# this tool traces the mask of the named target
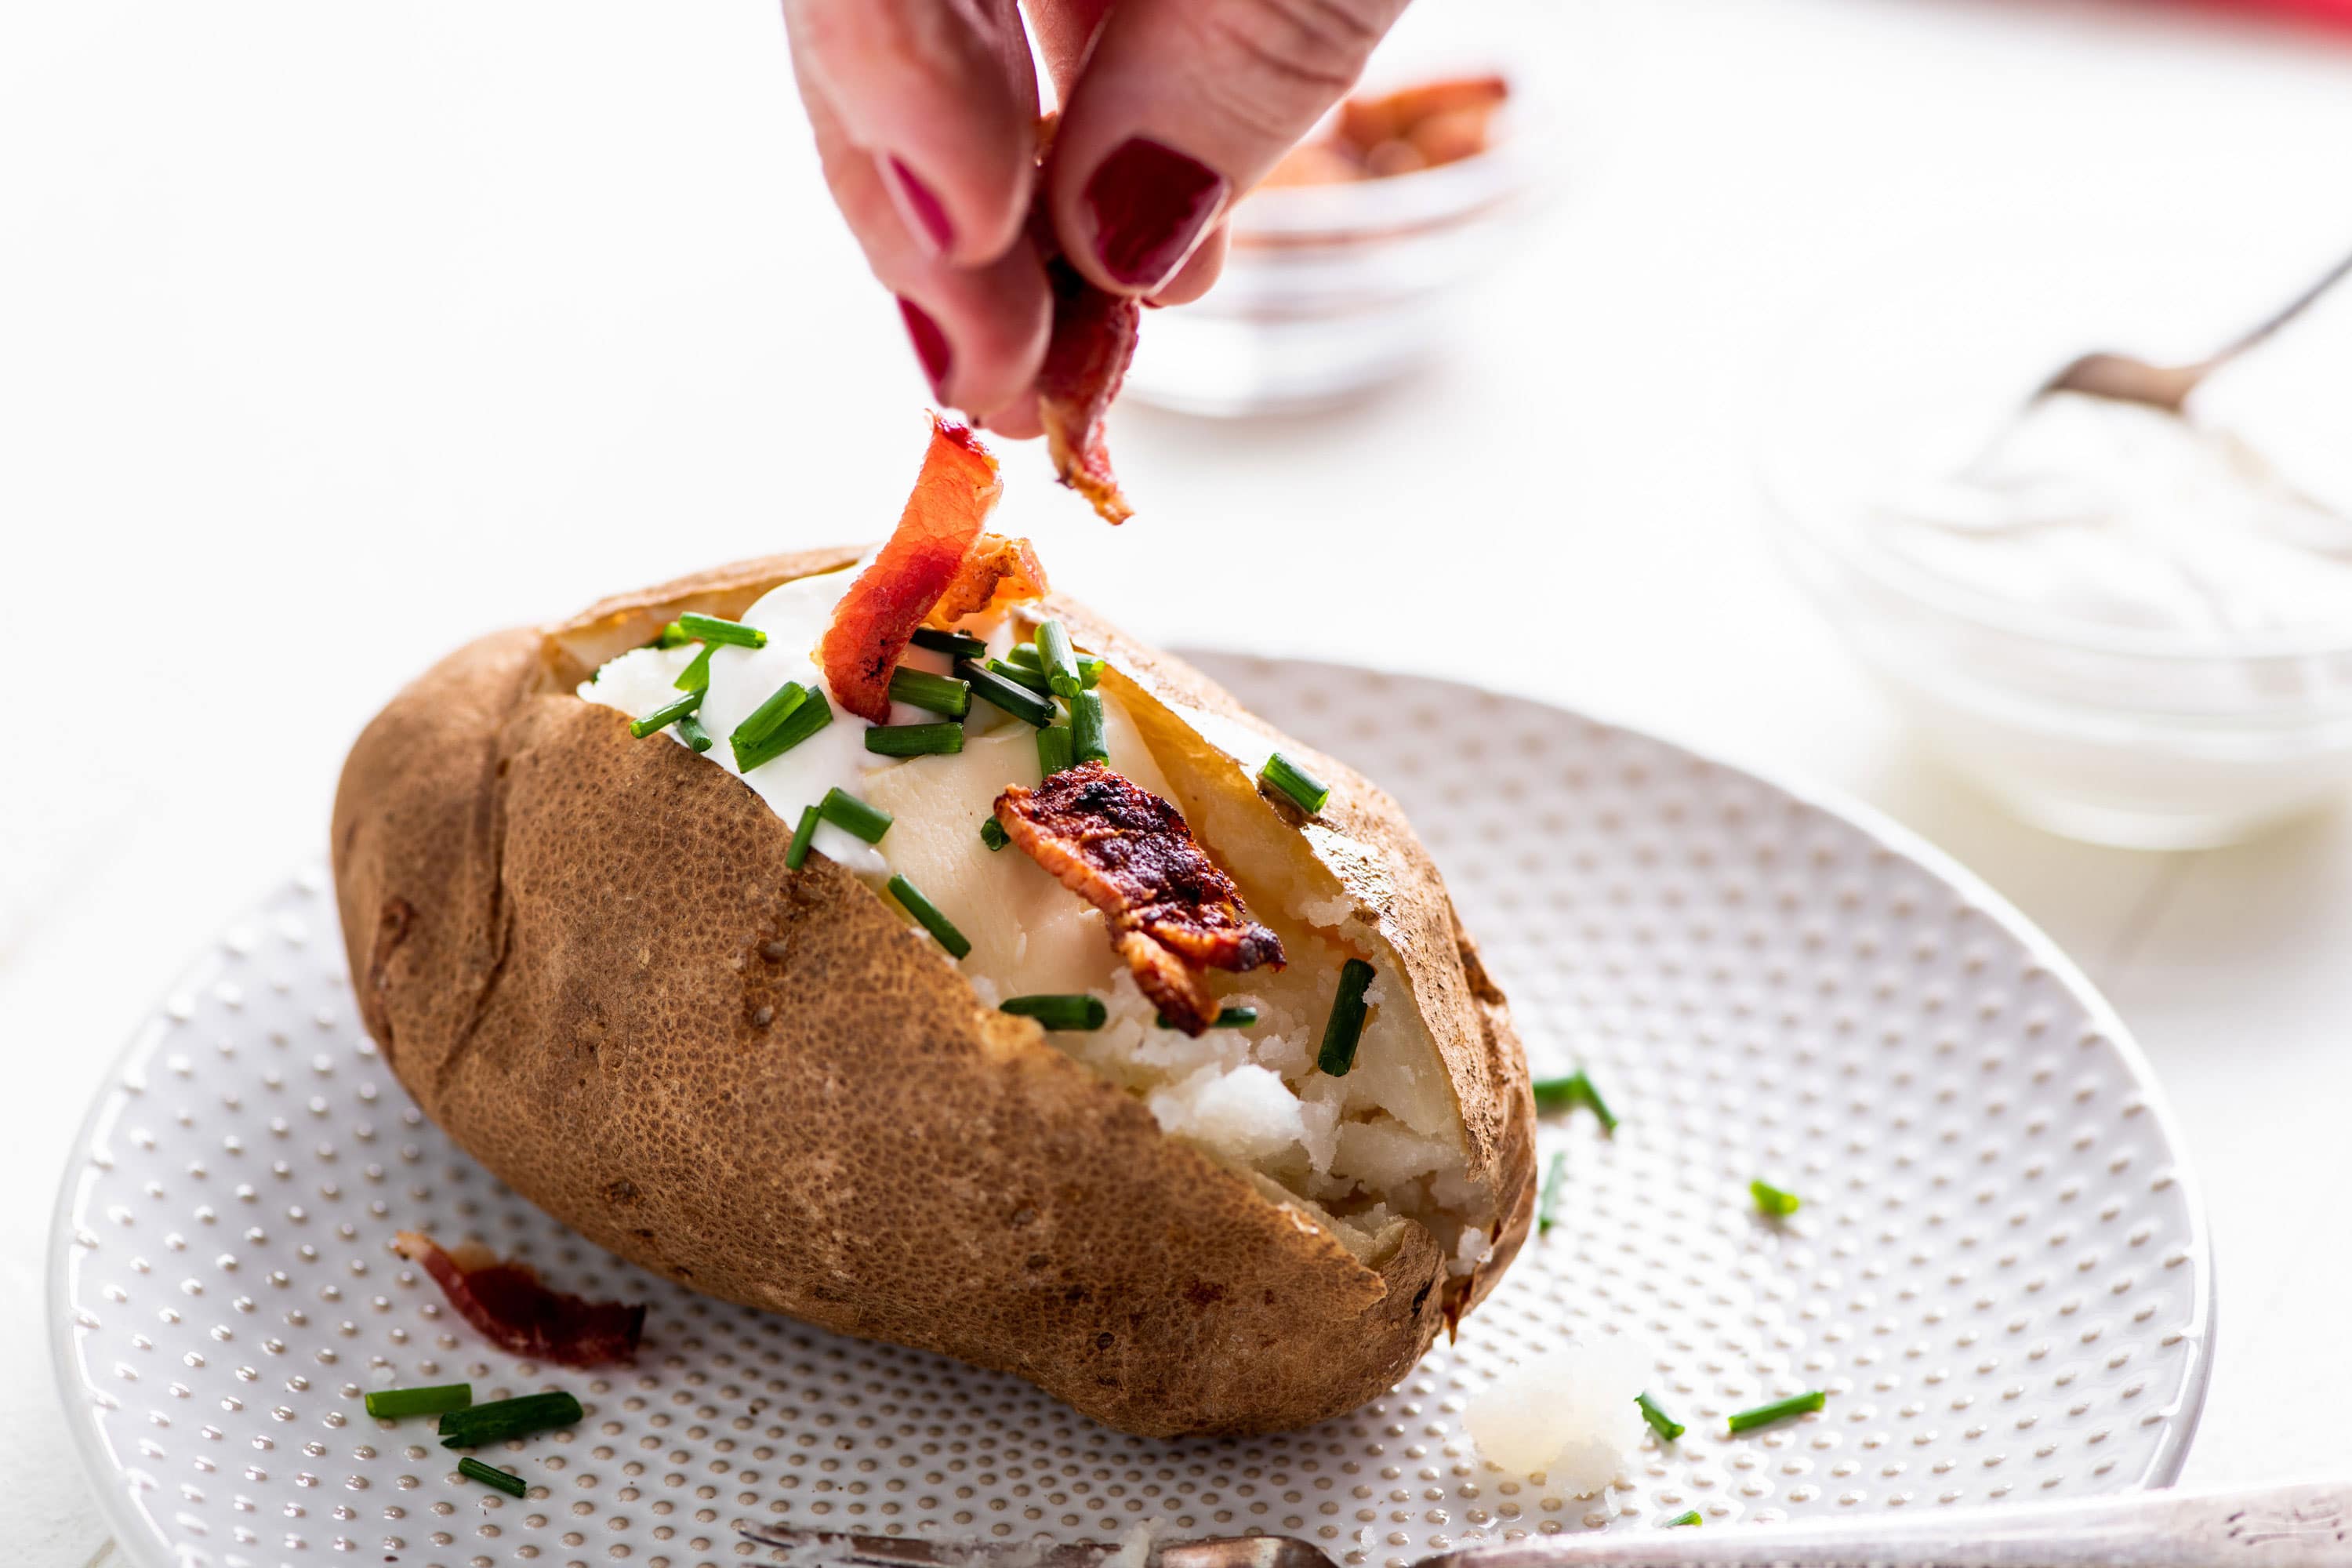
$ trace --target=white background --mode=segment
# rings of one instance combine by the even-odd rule
[[[894,519],[919,447],[919,384],[887,298],[868,281],[816,183],[772,5],[446,0],[383,6],[94,0],[0,9],[0,581],[16,607],[0,780],[0,1165],[16,1197],[0,1216],[0,1512],[16,1562],[77,1568],[107,1552],[53,1405],[39,1281],[50,1201],[70,1132],[107,1059],[182,963],[229,914],[290,865],[318,856],[340,754],[373,708],[435,654],[482,628],[566,612],[602,592],[770,548],[872,536]],[[1351,658],[1536,690],[1874,801],[1958,855],[2067,944],[2134,1025],[2172,1092],[2212,1205],[2221,1276],[2218,1380],[2186,1479],[2215,1485],[2352,1465],[2346,1194],[2352,1190],[2352,826],[2326,816],[2232,851],[2158,857],[2076,847],[2013,825],[1921,760],[1768,554],[1748,469],[1773,354],[1860,263],[1932,237],[2003,256],[2149,215],[2208,226],[2247,255],[2246,310],[2352,239],[2352,40],[2154,9],[1896,0],[1581,0],[1561,18],[1576,86],[1567,195],[1486,289],[1460,344],[1425,377],[1343,413],[1231,427],[1123,407],[1113,445],[1141,518],[1113,535],[1014,453],[1007,520],[1036,538],[1056,577],[1150,638]]]

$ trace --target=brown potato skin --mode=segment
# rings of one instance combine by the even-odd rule
[[[1474,1069],[1465,1094],[1502,1221],[1493,1260],[1468,1280],[1449,1280],[1433,1239],[1416,1225],[1377,1272],[1355,1260],[1331,1233],[1160,1131],[1143,1106],[1055,1049],[1031,1021],[984,1010],[929,940],[822,855],[787,870],[788,827],[747,787],[677,744],[634,742],[622,714],[572,697],[572,683],[686,606],[737,614],[773,584],[855,557],[829,550],[755,562],[609,602],[551,632],[504,632],[459,649],[396,697],[354,744],[335,801],[332,864],[355,989],[367,1028],[426,1113],[514,1189],[602,1247],[695,1289],[847,1333],[920,1348],[1016,1374],[1108,1426],[1149,1436],[1251,1433],[1301,1427],[1356,1407],[1395,1384],[1444,1325],[1481,1297],[1524,1237],[1533,1204],[1532,1100],[1507,1017],[1430,876],[1461,1013],[1439,1032]]]

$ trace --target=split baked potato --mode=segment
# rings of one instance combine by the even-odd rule
[[[1492,1287],[1525,1237],[1534,1201],[1533,1108],[1519,1044],[1433,867],[1392,800],[1340,763],[1272,731],[1202,676],[1055,595],[1023,542],[974,534],[993,482],[938,434],[907,519],[877,556],[847,546],[758,559],[611,599],[557,626],[495,634],[455,652],[398,695],[356,742],[333,810],[335,883],[359,1006],[393,1070],[433,1119],[509,1185],[599,1245],[691,1288],[825,1327],[1012,1372],[1113,1427],[1150,1436],[1261,1432],[1311,1425],[1380,1394]],[[954,683],[966,637],[1070,715],[1083,755],[1066,773],[1028,719],[975,695],[959,721],[858,689],[894,664]],[[793,684],[846,710],[780,757],[734,749]],[[879,755],[861,717],[877,707],[925,743],[955,749]],[[848,779],[866,815],[810,811],[825,779]],[[1261,780],[1275,752],[1277,775],[1328,784],[1317,810]],[[694,724],[644,730],[699,678]],[[1124,826],[1091,831],[1082,815],[1106,800]]]

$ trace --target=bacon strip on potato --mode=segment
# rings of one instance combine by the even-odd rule
[[[1106,913],[1116,950],[1135,975],[1140,989],[1178,1028],[1196,1037],[1209,1029],[1219,1009],[1202,984],[1201,969],[1212,967],[1236,973],[1286,962],[1281,942],[1272,931],[1250,920],[1234,883],[1197,843],[1176,807],[1097,761],[1055,773],[1034,790],[1014,785],[995,801],[995,817],[1009,837],[1056,879]]]
[[[430,1274],[458,1314],[501,1348],[520,1356],[579,1367],[629,1362],[638,1346],[647,1309],[646,1305],[593,1301],[547,1288],[530,1266],[500,1260],[486,1247],[468,1244],[450,1251],[422,1233],[404,1231],[395,1236],[395,1249]]]
[[[1046,247],[1046,271],[1053,296],[1052,321],[1046,353],[1034,388],[1050,456],[1061,482],[1085,497],[1103,520],[1116,526],[1134,515],[1112,468],[1104,431],[1105,417],[1118,391],[1137,345],[1141,310],[1137,300],[1097,288],[1064,258]],[[1044,246],[1050,247],[1050,226],[1046,226]]]
[[[979,537],[938,603],[931,608],[926,623],[939,628],[950,627],[961,617],[1045,596],[1051,589],[1044,569],[1028,540],[982,532]]]

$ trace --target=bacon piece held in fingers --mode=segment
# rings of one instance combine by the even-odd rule
[[[1052,323],[1045,357],[1035,384],[1040,419],[1045,427],[1050,455],[1061,481],[1085,497],[1106,521],[1116,525],[1134,515],[1111,468],[1104,430],[1105,416],[1120,386],[1137,345],[1141,310],[1137,300],[1098,289],[1051,248],[1049,226],[1045,241],[1046,271],[1053,296]]]
[[[520,1356],[583,1367],[632,1361],[641,1336],[647,1307],[616,1302],[595,1302],[549,1289],[530,1266],[501,1261],[487,1248],[468,1243],[451,1252],[419,1232],[402,1231],[395,1237],[395,1250],[425,1269],[462,1317],[500,1347]]]
[[[1051,590],[1045,571],[1029,541],[984,532],[979,536],[939,602],[931,609],[927,622],[935,627],[947,628],[961,617],[1045,596]]]
[[[1281,942],[1273,932],[1251,921],[1232,879],[1201,848],[1176,807],[1098,762],[1087,762],[1052,775],[1033,790],[1015,785],[997,797],[994,816],[1008,837],[1056,879],[1106,913],[1115,948],[1149,999],[1186,1033],[1198,1037],[1210,1027],[1219,1009],[1202,984],[1200,969],[1213,967],[1237,973],[1286,963]]]
[[[957,579],[1003,489],[995,459],[965,426],[932,415],[932,437],[913,490],[891,538],[844,595],[820,644],[817,661],[835,701],[873,723],[887,723],[890,711],[888,682],[912,635]]]

